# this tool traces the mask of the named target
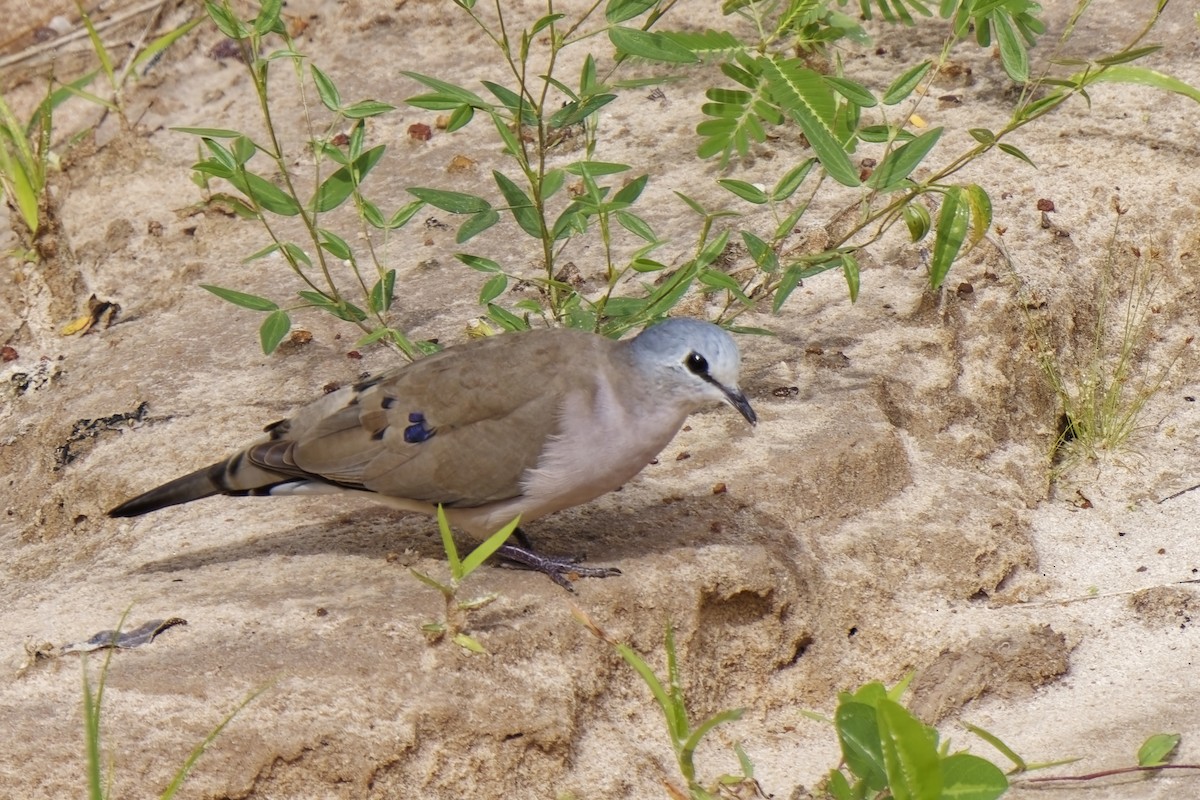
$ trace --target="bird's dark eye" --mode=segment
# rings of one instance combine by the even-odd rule
[[[701,355],[695,352],[691,352],[685,359],[685,364],[689,370],[695,374],[703,376],[708,374],[709,370],[709,366],[707,360]]]

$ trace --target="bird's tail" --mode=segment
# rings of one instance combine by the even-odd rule
[[[173,480],[123,503],[110,510],[107,514],[112,517],[131,517],[218,494],[243,495],[269,493],[271,487],[281,482],[285,476],[258,467],[247,458],[248,451],[243,451],[227,459]]]
[[[178,478],[122,503],[109,511],[108,515],[112,517],[133,517],[174,505],[185,503],[224,492],[223,484],[228,462],[222,461]]]

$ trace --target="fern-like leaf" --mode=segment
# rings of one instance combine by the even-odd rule
[[[691,52],[703,62],[710,63],[717,61],[732,61],[737,55],[746,52],[746,46],[730,32],[708,30],[702,33],[676,31],[668,32],[661,32],[661,34]]]
[[[727,63],[722,66],[722,72],[749,91],[713,87],[706,94],[710,102],[702,105],[702,112],[710,118],[697,125],[697,132],[703,139],[697,153],[702,159],[721,154],[723,166],[735,150],[740,155],[746,155],[751,141],[761,142],[765,140],[764,123],[774,125],[782,123],[783,115],[771,100],[769,86],[763,78],[755,60],[742,54],[738,64]]]
[[[838,107],[833,92],[819,73],[804,67],[799,59],[786,59],[770,56],[764,56],[756,60],[769,86],[773,101],[797,122],[827,173],[841,184],[854,187],[860,184],[857,172],[835,131]]]

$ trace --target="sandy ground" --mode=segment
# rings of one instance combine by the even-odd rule
[[[801,711],[832,712],[837,691],[916,672],[911,702],[959,746],[1004,761],[959,724],[982,724],[1031,760],[1081,759],[1047,774],[1079,774],[1133,764],[1136,747],[1152,732],[1183,733],[1178,763],[1200,763],[1195,661],[1200,491],[1173,495],[1197,484],[1200,375],[1191,337],[1200,306],[1200,157],[1195,103],[1146,89],[1102,85],[1014,139],[1040,169],[996,153],[961,173],[992,193],[997,230],[955,269],[942,296],[923,292],[923,251],[893,235],[865,260],[861,298],[853,306],[835,274],[811,279],[775,317],[761,311],[743,319],[776,330],[775,338],[743,337],[744,384],[762,420],[753,433],[728,409],[699,414],[656,463],[620,492],[542,522],[532,531],[545,548],[621,567],[624,577],[582,584],[573,598],[539,576],[487,567],[473,585],[503,595],[472,624],[490,657],[428,644],[417,629],[441,604],[405,567],[438,571],[439,545],[431,522],[348,501],[213,499],[128,522],[106,519],[105,509],[158,483],[221,457],[324,387],[397,362],[378,347],[348,359],[355,333],[331,319],[303,316],[312,343],[260,354],[254,314],[233,309],[197,287],[210,282],[283,298],[296,288],[280,262],[242,264],[266,240],[256,225],[194,208],[202,196],[188,178],[196,142],[168,127],[194,124],[256,131],[254,97],[239,64],[211,57],[220,35],[203,25],[128,90],[128,129],[110,114],[53,179],[62,225],[45,267],[5,257],[0,291],[0,339],[20,356],[4,367],[0,462],[5,488],[0,526],[0,796],[80,796],[83,754],[78,656],[26,665],[28,647],[82,640],[120,619],[186,618],[150,645],[114,657],[103,712],[116,797],[157,794],[193,745],[248,693],[269,686],[222,734],[183,789],[185,798],[663,797],[662,780],[677,779],[662,722],[644,684],[570,616],[572,602],[662,666],[662,625],[674,620],[693,715],[744,706],[744,719],[719,729],[699,755],[706,777],[736,768],[730,745],[742,743],[768,795],[802,798],[838,760],[833,732]],[[498,74],[485,45],[449,3],[301,0],[287,9],[308,24],[299,42],[349,97],[401,102],[420,88],[397,72],[413,69],[469,85]],[[724,171],[689,156],[706,77],[693,73],[655,99],[631,90],[604,112],[599,156],[652,176],[641,210],[684,259],[696,224],[672,189],[715,207],[735,204],[714,182],[722,175],[770,184],[807,151],[791,132]],[[1068,378],[1089,367],[1097,320],[1108,320],[1111,343],[1138,267],[1154,275],[1149,332],[1136,346],[1134,388],[1174,365],[1148,403],[1130,447],[1049,480],[1059,410],[1033,355],[1041,336]],[[482,277],[456,264],[453,234],[425,212],[383,246],[383,259],[401,272],[400,326],[444,342],[461,341]],[[504,164],[486,125],[413,143],[405,130],[434,115],[404,107],[371,126],[390,151],[370,186],[380,206],[398,208],[412,185],[492,191],[490,170]],[[961,151],[970,127],[1000,125],[1015,95],[991,54],[964,46],[953,58],[969,71],[935,86],[921,116],[947,129],[936,158]],[[880,31],[875,48],[847,55],[852,73],[878,86],[940,42],[941,26]],[[1200,793],[1196,776],[1181,771],[1052,789],[1018,788],[1011,797],[1178,798]],[[1186,3],[1174,3],[1151,40],[1166,45],[1147,65],[1200,85],[1196,24]],[[1141,4],[1097,0],[1068,49],[1071,54],[1109,53],[1143,23]],[[57,335],[93,293],[122,305],[118,325],[80,338]],[[56,5],[0,0],[0,18],[21,21],[5,52],[21,52]],[[532,270],[537,254],[498,227],[470,249]],[[28,109],[46,69],[24,61],[3,71],[5,97]],[[132,412],[147,403],[144,420],[81,437],[76,423]],[[60,115],[59,136],[98,123],[96,108],[73,102]],[[846,198],[830,194],[803,223],[815,242]],[[303,116],[280,77],[280,125],[298,135]],[[1074,4],[1048,1],[1048,42],[1064,29]],[[690,25],[717,25],[713,4],[692,4]],[[600,270],[595,249],[571,255],[586,277]],[[70,75],[86,58],[60,49],[54,69]],[[766,231],[770,220],[751,214],[728,224]],[[446,172],[458,154],[476,161],[473,171]],[[1109,264],[1115,276],[1107,304],[1098,287]],[[113,42],[137,39],[137,27],[112,31]],[[16,246],[12,230],[0,226],[0,250]],[[532,19],[536,3],[507,4]],[[1056,206],[1043,227],[1039,199]],[[167,8],[164,26],[190,12]]]

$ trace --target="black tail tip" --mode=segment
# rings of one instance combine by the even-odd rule
[[[140,507],[144,504],[138,503],[135,499],[121,504],[111,509],[107,512],[107,516],[114,518],[124,518],[137,516],[147,512],[148,509]]]

